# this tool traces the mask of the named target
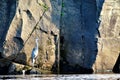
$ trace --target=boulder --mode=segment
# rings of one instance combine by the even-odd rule
[[[11,61],[10,61],[6,59],[2,59],[4,58],[0,59],[0,75],[4,75],[8,74],[9,68],[11,64]]]

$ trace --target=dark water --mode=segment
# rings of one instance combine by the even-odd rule
[[[25,80],[120,80],[120,74],[86,74],[88,75],[84,74],[86,75],[2,75],[0,76],[0,80],[17,80],[15,79],[20,80],[22,80],[20,79]]]

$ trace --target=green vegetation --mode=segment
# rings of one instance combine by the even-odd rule
[[[63,9],[65,5],[63,1],[63,0],[62,1],[61,7],[62,5],[61,13],[61,17],[65,15],[64,14]]]
[[[62,7],[64,7],[64,3],[62,1]]]
[[[43,7],[46,12],[49,8],[47,5],[48,4],[44,4],[38,3],[39,5]]]
[[[62,12],[61,15],[62,16],[65,14]]]

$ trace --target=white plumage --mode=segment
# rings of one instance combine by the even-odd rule
[[[31,56],[32,59],[32,63],[34,67],[35,59],[37,57],[38,53],[38,39],[36,39],[36,46],[33,48]]]

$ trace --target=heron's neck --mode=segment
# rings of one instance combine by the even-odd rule
[[[36,48],[38,48],[38,42],[36,40]]]

